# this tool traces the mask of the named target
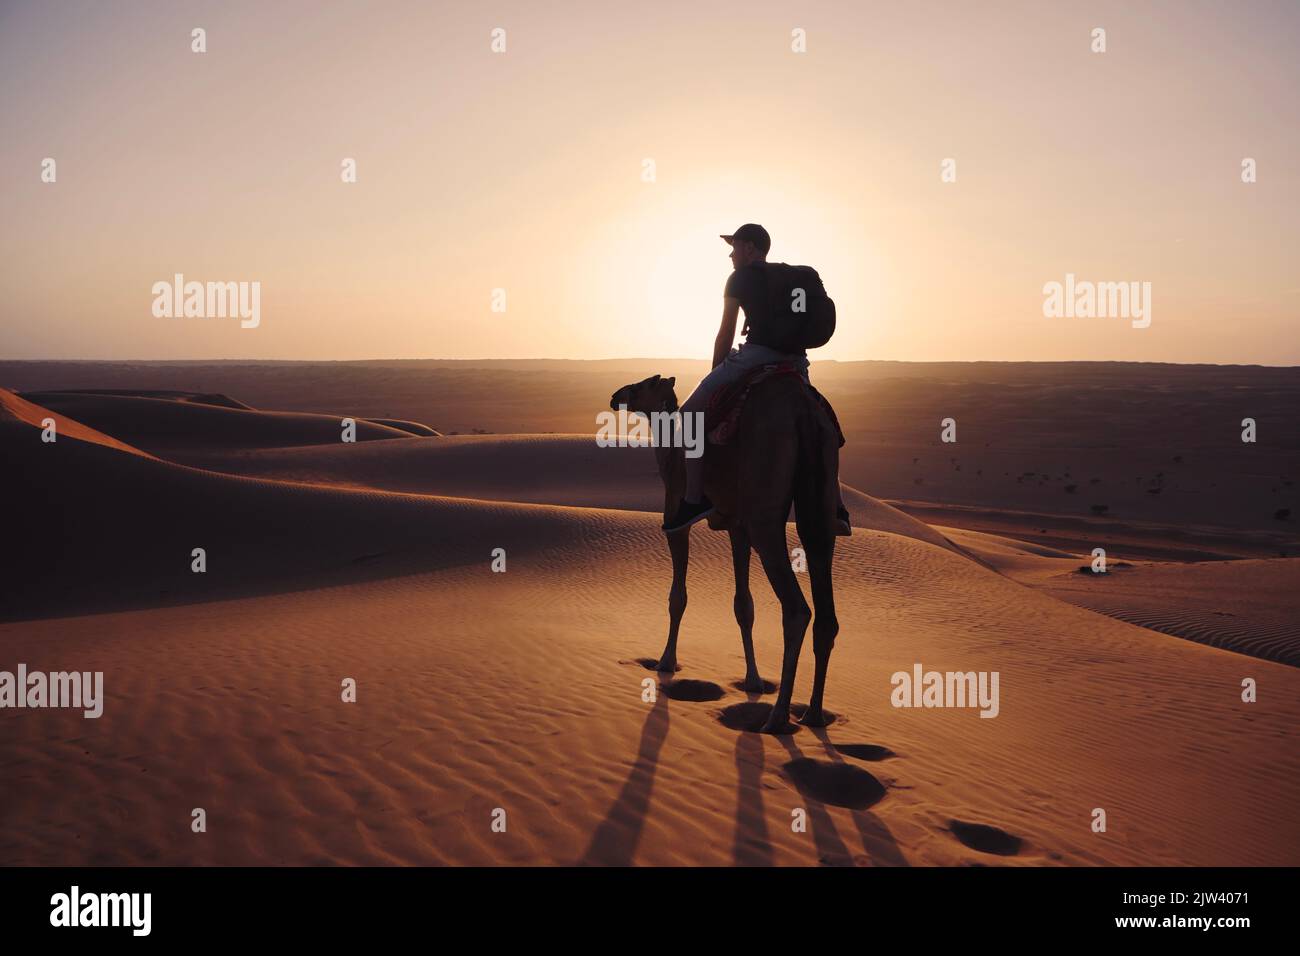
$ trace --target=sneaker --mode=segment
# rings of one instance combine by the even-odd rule
[[[683,500],[674,516],[661,527],[666,532],[674,532],[688,527],[711,514],[716,509],[705,495],[699,503],[691,503]]]
[[[837,536],[851,536],[852,530],[849,513],[843,505],[837,506],[836,525],[836,532]]]

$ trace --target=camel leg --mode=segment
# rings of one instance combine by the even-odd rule
[[[760,530],[754,528],[753,541],[772,587],[782,606],[783,639],[784,643],[781,682],[776,703],[766,724],[761,730],[765,733],[778,733],[789,725],[789,711],[798,661],[806,631],[812,615],[792,567],[786,548],[784,520],[778,520]]]
[[[669,607],[670,623],[667,643],[657,665],[657,671],[672,673],[677,670],[677,661],[676,652],[680,623],[687,605],[686,577],[689,555],[689,528],[666,535],[673,566],[673,576],[669,594]]]
[[[813,644],[815,659],[815,667],[813,688],[808,707],[800,721],[804,725],[812,727],[824,727],[827,722],[822,705],[829,660],[839,628],[834,605],[832,578],[832,567],[834,540],[831,536],[828,546],[810,549],[808,556],[810,580],[815,611],[813,626]]]
[[[735,580],[734,613],[741,635],[746,665],[746,671],[743,688],[747,692],[762,693],[763,685],[756,662],[752,633],[754,618],[754,605],[749,586],[750,556],[751,547],[748,535],[743,528],[734,528],[729,531]]]

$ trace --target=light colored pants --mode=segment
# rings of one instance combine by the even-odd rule
[[[759,344],[744,343],[729,352],[724,361],[710,371],[700,382],[681,408],[683,414],[705,411],[710,398],[717,390],[740,380],[749,372],[764,365],[785,362],[791,362],[795,364],[805,382],[809,382],[809,361],[806,356],[783,353]]]

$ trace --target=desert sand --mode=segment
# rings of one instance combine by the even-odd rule
[[[97,721],[69,711],[3,711],[0,861],[9,864],[425,864],[1294,865],[1300,861],[1297,588],[1293,525],[1273,515],[1291,500],[1296,434],[1242,466],[1204,432],[1178,432],[1190,396],[1235,380],[1163,367],[1095,371],[1093,413],[1071,404],[1073,428],[1107,419],[1099,411],[1155,376],[1146,407],[1166,417],[1175,437],[1115,455],[1089,455],[1110,433],[1063,436],[1060,422],[1013,427],[1005,392],[982,368],[932,370],[925,382],[998,399],[969,403],[973,451],[944,455],[934,407],[914,411],[934,438],[907,437],[915,370],[822,376],[850,436],[842,476],[856,532],[838,543],[835,562],[839,626],[826,700],[836,722],[778,738],[755,733],[773,696],[745,693],[726,536],[695,528],[678,675],[649,671],[664,641],[670,563],[659,526],[662,501],[650,449],[598,449],[575,409],[597,410],[614,387],[663,368],[646,361],[548,367],[174,365],[0,364],[0,413],[5,498],[14,513],[0,635],[0,666],[103,671],[107,702]],[[924,669],[999,672],[1002,700],[995,720],[970,709],[904,709],[891,706],[891,674]],[[1297,382],[1291,370],[1245,370],[1263,421],[1282,429]],[[756,642],[763,676],[777,678],[780,613],[755,560]],[[1124,540],[1104,581],[1078,573],[1094,540]],[[1065,487],[1065,472],[1113,490],[1105,518]],[[1163,494],[1129,493],[1127,470],[1160,482]],[[813,661],[807,641],[795,701],[806,699]],[[1033,368],[1016,383],[1028,395],[1049,387]],[[357,444],[339,442],[341,417],[357,417]],[[273,400],[310,382],[329,383],[295,401]],[[371,380],[369,402],[337,391]],[[207,833],[190,832],[192,809],[207,811]],[[207,572],[191,572],[192,548],[206,549]],[[58,442],[40,441],[45,418],[58,422]],[[1257,682],[1258,702],[1242,702],[1243,679]],[[356,703],[341,700],[343,679],[356,680]],[[1106,810],[1107,832],[1092,831],[1094,809]],[[1233,492],[1205,508],[1211,485]],[[505,549],[506,572],[491,570],[496,548]]]

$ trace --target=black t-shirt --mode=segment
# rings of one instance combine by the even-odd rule
[[[746,342],[779,349],[772,331],[773,318],[764,266],[763,262],[755,262],[733,271],[727,281],[724,291],[724,297],[738,299],[744,313],[747,332]],[[806,354],[804,349],[794,354]]]

